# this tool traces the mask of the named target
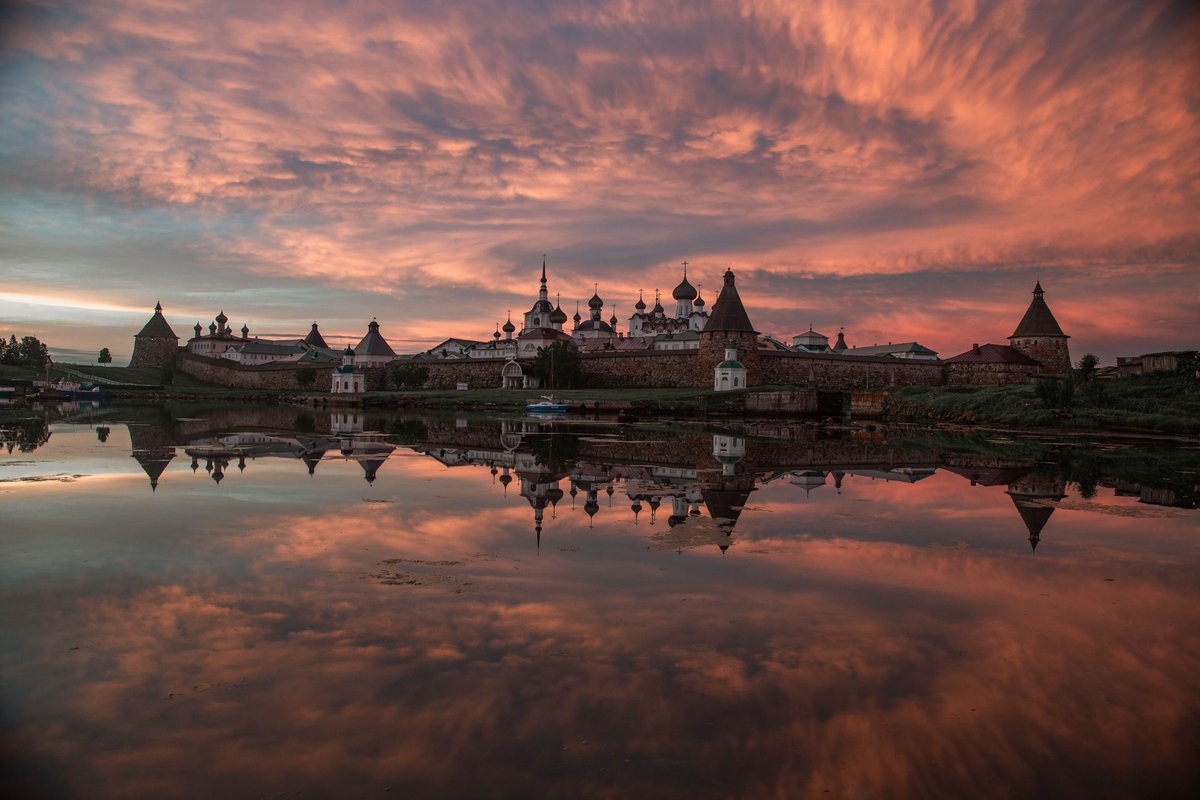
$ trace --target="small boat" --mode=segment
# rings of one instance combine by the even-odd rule
[[[536,414],[547,414],[566,413],[570,407],[568,403],[555,400],[552,396],[542,396],[540,399],[527,402],[526,408],[526,412]]]

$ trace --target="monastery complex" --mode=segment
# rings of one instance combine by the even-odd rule
[[[329,347],[315,321],[305,338],[270,341],[251,336],[246,324],[235,332],[223,310],[205,328],[197,321],[191,337],[182,346],[159,306],[135,339],[131,366],[175,365],[177,369],[211,383],[246,388],[313,388],[342,393],[386,389],[389,366],[418,367],[426,388],[541,388],[533,365],[540,351],[555,345],[578,351],[584,386],[598,388],[641,387],[712,387],[718,390],[768,385],[837,390],[880,390],[903,385],[993,385],[1030,382],[1040,377],[1063,375],[1072,369],[1067,339],[1046,302],[1040,282],[1034,286],[1033,297],[1006,344],[974,344],[965,352],[946,359],[916,342],[849,348],[841,331],[834,342],[810,327],[787,343],[756,331],[739,293],[732,269],[725,272],[720,292],[710,308],[687,278],[687,264],[666,308],[657,293],[650,307],[640,295],[623,332],[614,307],[608,313],[597,289],[588,302],[586,318],[577,307],[572,318],[550,296],[544,259],[536,298],[517,324],[510,317],[485,341],[451,338],[419,354],[397,355],[374,319],[358,344],[340,351]]]

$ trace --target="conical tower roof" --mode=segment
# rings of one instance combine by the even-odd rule
[[[385,356],[394,357],[396,354],[379,332],[379,324],[375,319],[368,325],[368,332],[354,349],[355,354],[360,355]]]
[[[171,338],[178,339],[168,323],[162,313],[162,308],[160,303],[156,303],[154,313],[150,319],[145,325],[140,332],[135,335],[138,338],[148,337],[153,338]]]
[[[1033,291],[1034,297],[1021,321],[1010,338],[1048,336],[1067,337],[1064,333],[1044,300],[1044,292],[1038,280]]]
[[[736,331],[755,332],[735,285],[735,280],[733,270],[727,270],[724,277],[724,284],[718,297],[713,306],[711,314],[705,326],[705,331]]]
[[[314,320],[310,331],[303,341],[310,346],[324,348],[329,348],[322,335],[319,331],[317,322]]]

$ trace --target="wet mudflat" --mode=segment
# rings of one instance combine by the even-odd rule
[[[323,418],[281,410],[272,416],[164,413],[57,422],[0,456],[0,729],[7,796],[88,797],[1190,797],[1200,781],[1200,532],[1194,452],[1100,454],[1004,444],[1001,448],[798,431],[690,432],[522,421]]]

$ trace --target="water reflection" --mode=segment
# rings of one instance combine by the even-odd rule
[[[1064,447],[1060,442],[987,441],[749,426],[707,432],[666,425],[623,428],[516,420],[398,417],[259,409],[244,413],[191,410],[127,412],[61,426],[39,448],[0,461],[0,480],[70,473],[74,483],[0,483],[5,512],[0,700],[9,796],[374,796],[631,797],[1188,796],[1195,787],[1200,703],[1196,512],[1152,503],[1194,501],[1194,451]]]

